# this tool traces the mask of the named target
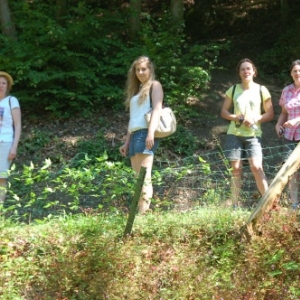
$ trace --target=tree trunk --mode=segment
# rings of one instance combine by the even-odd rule
[[[288,0],[280,0],[281,10],[281,18],[282,26],[283,30],[287,28],[289,19],[289,9]]]
[[[130,36],[132,40],[135,38],[140,29],[140,22],[141,4],[141,0],[130,0],[130,15],[131,13],[130,22]]]
[[[281,168],[272,182],[268,189],[263,196],[255,209],[251,215],[246,223],[247,230],[249,235],[252,235],[255,226],[259,224],[262,219],[264,215],[270,211],[274,203],[280,196],[283,190],[287,184],[291,176],[299,169],[300,165],[300,142],[290,156]]]
[[[183,10],[184,6],[183,4],[183,0],[171,0],[171,10],[174,23],[179,24],[183,22]]]
[[[13,38],[16,39],[16,30],[11,18],[11,15],[9,7],[8,0],[0,0],[0,11],[1,27],[2,33],[5,35]]]
[[[65,23],[65,18],[67,14],[67,0],[56,0],[56,7],[57,5],[56,16],[57,21],[60,25],[64,25]]]

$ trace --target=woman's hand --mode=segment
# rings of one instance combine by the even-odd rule
[[[17,155],[16,152],[11,150],[8,156],[8,160],[11,161],[16,158]]]
[[[278,137],[282,137],[284,132],[284,127],[281,125],[276,125],[275,128],[276,132],[278,136]]]
[[[146,140],[146,147],[148,150],[152,149],[152,148],[154,145],[154,134],[152,134],[148,132],[148,134]]]
[[[296,118],[289,120],[284,123],[283,126],[283,127],[288,128],[292,128],[299,125],[300,121],[299,118]]]
[[[248,118],[246,117],[243,122],[245,126],[252,127],[254,124],[255,126],[255,122],[254,118]]]
[[[125,157],[127,156],[129,145],[130,144],[126,143],[120,147],[119,150],[122,156]]]
[[[16,147],[12,146],[12,148],[11,148],[8,156],[8,160],[11,161],[16,158],[17,154],[17,150]]]

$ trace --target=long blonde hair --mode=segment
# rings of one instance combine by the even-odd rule
[[[152,84],[155,79],[154,65],[153,64],[151,60],[146,56],[140,56],[133,62],[128,72],[127,77],[126,88],[125,93],[126,97],[125,104],[126,108],[128,109],[130,105],[130,101],[133,96],[139,93],[140,94],[138,103],[141,104],[146,100],[150,90]],[[138,79],[136,75],[136,65],[137,65],[143,62],[147,62],[147,66],[150,70],[150,77],[146,84],[141,85],[141,83]]]

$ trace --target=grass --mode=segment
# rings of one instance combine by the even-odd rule
[[[261,234],[248,243],[240,234],[240,229],[249,215],[249,211],[212,208],[207,207],[183,213],[159,212],[137,217],[134,224],[132,237],[121,239],[126,222],[126,216],[121,214],[96,214],[60,217],[46,222],[27,225],[13,223],[3,218],[0,222],[0,269],[1,299],[43,300],[50,299],[189,299],[250,299],[299,299],[300,293],[299,284],[300,258],[299,243],[300,227],[297,213],[274,212],[261,229]]]
[[[23,144],[23,155],[28,152],[38,153],[41,159],[46,151],[51,159],[46,159],[41,167],[38,163],[23,164],[11,171],[9,192],[0,219],[0,299],[17,300],[63,300],[146,299],[253,300],[300,299],[299,281],[300,261],[299,241],[300,229],[298,215],[274,212],[262,227],[260,234],[249,243],[240,235],[240,229],[249,215],[249,210],[234,210],[219,207],[226,191],[212,181],[208,174],[216,170],[204,160],[197,164],[188,161],[178,168],[169,167],[160,172],[154,171],[154,182],[157,188],[163,183],[170,190],[195,169],[196,176],[191,177],[193,187],[201,188],[200,181],[204,181],[205,193],[200,192],[198,202],[194,201],[200,208],[186,212],[164,211],[171,209],[175,202],[171,193],[152,201],[155,208],[153,213],[136,217],[132,236],[125,240],[121,238],[126,224],[126,217],[135,181],[133,174],[127,163],[113,160],[117,148],[102,154],[94,149],[106,149],[108,144],[104,140],[105,135],[99,134],[93,139],[68,145],[61,151],[56,135],[52,135],[50,144],[48,135],[36,129]],[[187,132],[179,129],[181,147],[176,139],[166,140],[163,148],[171,149],[174,142],[179,155],[184,151],[194,152],[194,147],[199,146]],[[53,155],[50,146],[57,146]],[[227,177],[223,173],[222,182]]]

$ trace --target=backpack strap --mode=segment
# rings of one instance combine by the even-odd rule
[[[11,95],[9,98],[9,103],[11,114],[12,115],[11,100]],[[14,122],[13,115],[12,118],[13,125],[12,126],[14,131]]]
[[[264,109],[263,104],[263,98],[262,91],[262,87],[260,84],[260,91],[261,105],[261,113],[262,113]]]
[[[234,103],[233,99],[236,87],[236,83],[233,87],[231,97],[232,101],[232,105],[231,112],[233,115],[234,111]]]
[[[236,87],[236,83],[233,87],[232,92],[232,96],[231,97],[233,102],[233,99]]]
[[[152,84],[149,91],[150,103],[150,107],[152,110]]]

